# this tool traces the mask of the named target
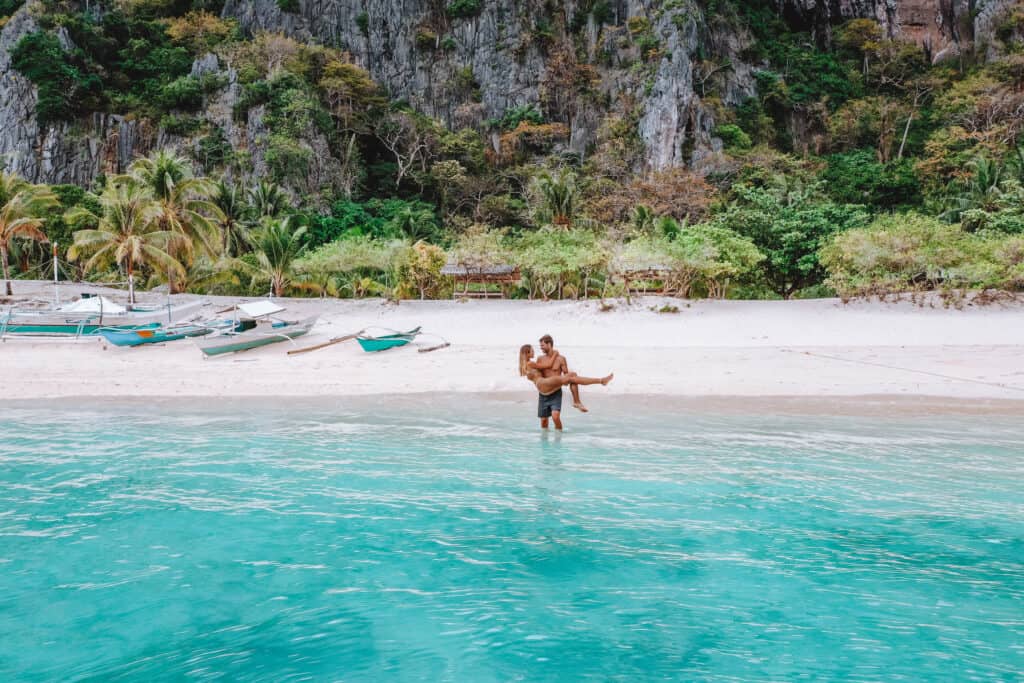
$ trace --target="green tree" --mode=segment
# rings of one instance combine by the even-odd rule
[[[543,299],[586,296],[591,275],[605,271],[611,255],[594,232],[586,230],[565,230],[548,227],[522,235],[515,245],[514,262],[522,267],[527,278],[531,298],[540,295]]]
[[[440,228],[437,222],[435,214],[430,209],[418,209],[413,206],[406,206],[394,214],[389,221],[389,225],[392,229],[414,241],[425,240],[437,240],[440,236]]]
[[[227,257],[239,256],[249,250],[250,230],[251,226],[248,220],[251,214],[251,207],[246,203],[242,192],[236,185],[227,183],[223,179],[217,183],[212,200],[220,212],[218,223],[221,239],[221,253]]]
[[[258,218],[276,218],[282,216],[290,207],[290,199],[281,187],[275,183],[262,180],[248,190],[248,199],[254,214]]]
[[[686,298],[697,288],[711,297],[724,297],[730,281],[748,274],[765,258],[751,241],[730,230],[705,223],[687,227],[676,235],[643,235],[622,246],[613,261],[613,270],[620,273],[656,269],[668,269],[664,281],[665,291],[671,295]]]
[[[555,173],[544,171],[540,172],[533,180],[532,187],[539,203],[538,216],[541,222],[549,222],[554,225],[567,226],[571,225],[575,212],[577,198],[579,194],[576,175],[571,171],[563,169]]]
[[[89,272],[115,265],[128,275],[130,301],[134,304],[134,278],[137,270],[147,268],[176,277],[185,277],[185,268],[173,255],[176,241],[182,240],[182,235],[164,227],[162,205],[154,198],[151,188],[129,178],[109,179],[98,199],[100,210],[98,214],[84,206],[75,207],[66,214],[66,219],[73,224],[86,224],[94,227],[76,230],[74,241],[68,252],[69,259],[76,260],[86,258],[83,269]]]
[[[7,296],[12,295],[8,259],[8,255],[12,240],[16,237],[40,241],[48,241],[46,234],[42,230],[45,220],[46,213],[58,203],[57,197],[45,186],[33,185],[16,175],[0,171],[0,257]]]
[[[218,223],[223,217],[215,202],[211,199],[217,190],[215,185],[210,179],[193,176],[191,164],[186,158],[178,156],[167,150],[158,150],[148,157],[136,160],[129,168],[128,177],[149,189],[160,210],[159,222],[161,230],[170,232],[178,236],[168,244],[175,259],[187,267],[194,261],[197,251],[213,256],[219,253],[221,245]],[[174,272],[168,271],[168,282],[171,292],[181,291],[181,284],[174,276]]]
[[[1008,164],[984,155],[979,155],[967,163],[968,177],[950,183],[947,194],[946,208],[940,216],[951,223],[960,222],[968,211],[980,211],[987,214],[997,212],[1004,197],[1004,180],[1012,175],[1016,168],[1012,162]]]
[[[862,206],[851,204],[836,204],[822,197],[817,187],[777,185],[773,187],[757,187],[742,183],[731,188],[735,198],[711,223],[716,226],[730,229],[742,236],[748,237],[766,257],[761,266],[761,275],[766,285],[775,293],[789,299],[802,289],[822,282],[825,274],[818,260],[819,248],[835,233],[866,224],[869,216]]]
[[[428,297],[437,298],[447,282],[440,272],[446,262],[446,253],[439,247],[419,240],[407,250],[398,264],[397,271],[397,278],[399,285],[399,294],[415,292],[422,301]],[[447,291],[450,295],[450,286]]]
[[[281,219],[265,219],[261,228],[255,233],[253,241],[253,253],[255,257],[255,265],[247,264],[247,268],[252,276],[252,284],[269,281],[273,296],[281,297],[287,289],[295,283],[296,273],[296,263],[305,250],[304,241],[306,226],[293,227],[294,217],[288,217]]]

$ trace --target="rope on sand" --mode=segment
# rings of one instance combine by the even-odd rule
[[[996,382],[960,377],[939,373],[868,361],[846,358],[807,351],[797,351],[790,349],[780,349],[784,352],[799,354],[844,362],[878,367],[931,376],[948,380],[977,384],[1024,393],[1024,387],[1020,387]]]

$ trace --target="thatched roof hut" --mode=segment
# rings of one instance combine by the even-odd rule
[[[453,277],[455,281],[453,297],[459,296],[485,298],[493,297],[502,298],[507,297],[507,285],[520,282],[521,276],[519,267],[507,264],[499,265],[476,265],[449,262],[441,269],[441,274]],[[497,292],[491,289],[490,285],[499,285]],[[478,289],[471,290],[470,285],[480,285]]]

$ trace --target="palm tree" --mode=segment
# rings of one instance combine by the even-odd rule
[[[417,209],[407,206],[395,213],[390,222],[392,226],[405,236],[409,237],[412,241],[429,240],[434,237],[438,227],[434,213],[428,209]]]
[[[129,168],[128,177],[148,188],[160,207],[161,230],[179,234],[183,239],[171,241],[172,255],[181,263],[187,265],[193,262],[197,248],[211,256],[217,254],[220,250],[218,223],[223,218],[220,210],[211,199],[215,193],[215,186],[209,179],[192,175],[191,161],[166,150],[159,150],[149,157],[136,160]],[[169,286],[172,292],[180,291],[179,283],[169,274]]]
[[[269,279],[273,296],[282,296],[285,290],[295,282],[295,263],[305,250],[303,239],[306,232],[305,225],[293,230],[291,216],[283,219],[267,219],[260,230],[256,233],[253,242],[253,252],[256,258],[256,265],[246,264],[246,268],[252,275],[253,283]]]
[[[15,174],[0,172],[0,258],[7,296],[13,295],[9,273],[8,254],[12,238],[19,237],[46,242],[48,238],[42,230],[45,212],[59,205],[57,198],[47,187],[29,183]]]
[[[638,205],[633,208],[631,214],[632,222],[637,231],[643,233],[650,231],[654,224],[657,216],[651,208],[645,205]]]
[[[271,182],[261,181],[256,185],[248,190],[248,199],[256,218],[275,218],[281,216],[289,206],[290,200],[281,187]]]
[[[991,210],[1002,194],[1001,186],[1008,170],[1012,172],[1012,161],[1011,167],[982,155],[980,155],[967,163],[967,168],[970,172],[969,179],[954,181],[950,190],[948,208],[941,214],[942,218],[951,222],[959,221],[966,211],[977,208]]]
[[[110,179],[99,198],[101,209],[100,216],[83,207],[75,207],[66,214],[67,221],[86,221],[96,228],[76,230],[74,242],[67,253],[71,260],[88,257],[83,266],[85,271],[91,271],[113,263],[128,273],[130,302],[134,304],[134,277],[136,269],[147,267],[177,276],[184,276],[185,269],[174,257],[175,243],[182,240],[181,234],[162,228],[163,206],[155,200],[149,188],[129,179]]]
[[[221,240],[221,251],[226,256],[238,256],[248,251],[250,247],[250,227],[247,220],[250,213],[250,207],[244,200],[243,193],[237,186],[226,183],[222,180],[217,183],[213,200],[221,214],[219,225]]]
[[[533,184],[536,191],[543,203],[542,213],[545,218],[549,217],[552,224],[566,226],[570,225],[575,211],[575,204],[578,193],[575,174],[570,171],[564,169],[553,175],[546,171],[542,171],[534,180]]]

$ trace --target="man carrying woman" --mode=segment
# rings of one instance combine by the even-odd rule
[[[537,386],[539,393],[538,416],[541,420],[541,427],[547,430],[549,417],[553,421],[557,430],[562,430],[561,413],[562,387],[569,384],[574,401],[574,407],[582,411],[587,412],[580,400],[578,386],[598,384],[607,385],[613,378],[613,373],[601,378],[581,377],[569,371],[565,359],[553,348],[553,340],[550,335],[544,335],[540,340],[540,346],[544,354],[534,362],[534,351],[531,345],[522,345],[519,355],[519,372]]]

